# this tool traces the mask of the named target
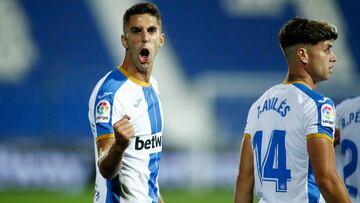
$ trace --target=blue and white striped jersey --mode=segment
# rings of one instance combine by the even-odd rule
[[[359,192],[360,186],[360,158],[359,154],[360,146],[360,96],[348,99],[341,102],[337,107],[336,125],[340,132],[340,144],[337,148],[336,153],[337,164],[338,170],[345,184],[352,202],[360,202],[360,196]]]
[[[254,167],[255,191],[261,202],[278,203],[282,202],[286,203],[291,202],[325,202],[320,193],[313,174],[307,150],[307,140],[316,137],[320,137],[328,139],[333,143],[334,127],[335,126],[334,117],[335,109],[332,100],[321,95],[315,92],[302,82],[297,82],[292,84],[279,84],[272,87],[263,94],[250,108],[245,129],[245,139],[251,138],[254,158]]]
[[[125,114],[130,116],[130,122],[135,129],[135,136],[131,139],[131,143],[125,151],[121,168],[118,177],[108,180],[104,179],[100,173],[97,164],[96,165],[96,184],[94,200],[95,203],[137,202],[150,203],[158,202],[159,191],[158,180],[158,173],[162,147],[163,120],[162,109],[156,81],[152,76],[149,83],[143,82],[136,79],[126,72],[123,68],[119,67],[105,75],[96,85],[91,95],[89,103],[89,118],[94,138],[96,163],[98,159],[96,147],[96,141],[105,138],[114,137],[113,124],[122,118]]]

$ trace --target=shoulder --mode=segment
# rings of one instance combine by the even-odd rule
[[[285,95],[290,96],[290,94],[294,94],[292,92],[293,88],[292,86],[288,84],[283,84],[282,83],[274,85],[265,91],[253,104],[254,105],[261,103],[265,100],[271,97],[277,96],[283,94],[287,94]]]
[[[305,96],[309,98],[309,100],[313,101],[318,107],[324,105],[322,104],[327,104],[333,106],[334,106],[334,102],[330,98],[323,95],[313,90],[307,86],[303,84],[293,84],[296,88],[300,90]]]
[[[253,114],[255,115],[255,113],[260,106],[263,105],[263,104],[273,93],[277,91],[281,88],[282,88],[282,84],[278,84],[276,85],[275,85],[266,90],[262,95],[253,102],[249,110],[248,114],[249,116]]]
[[[343,100],[338,104],[336,106],[337,115],[340,115],[345,113],[346,112],[359,109],[360,105],[360,96],[356,96],[358,97],[351,97]]]
[[[354,104],[358,104],[356,105],[360,106],[359,103],[360,105],[360,96],[356,96],[358,97],[350,97],[343,100],[337,105],[337,108],[342,108],[342,107]]]
[[[128,80],[126,76],[119,71],[118,68],[116,68],[106,74],[100,81],[102,81],[101,84],[101,86],[99,88],[99,94],[102,93],[108,92],[114,93]]]
[[[268,89],[257,99],[255,103],[260,101],[272,94],[273,92],[277,91],[282,88],[283,88],[283,84],[278,84],[274,85]]]
[[[293,84],[293,85],[306,95],[310,98],[316,102],[318,102],[322,103],[328,100],[331,101],[332,101],[331,99],[313,90],[307,86],[303,84]]]
[[[116,68],[115,68],[100,79],[93,90],[93,91],[90,98],[90,106],[101,104],[104,100],[107,103],[112,103],[113,101],[114,96],[122,85],[127,81],[127,78]]]
[[[155,91],[159,94],[159,89],[157,81],[155,77],[151,76],[150,81],[151,85]]]
[[[151,85],[157,88],[158,86],[156,78],[153,76],[152,77],[151,75],[150,80]]]

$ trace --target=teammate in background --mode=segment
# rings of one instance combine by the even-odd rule
[[[338,162],[338,170],[343,179],[349,194],[353,202],[360,202],[360,196],[359,192],[360,182],[360,159],[359,155],[360,143],[360,96],[353,98],[344,100],[336,107],[337,111],[336,116],[336,124],[337,128],[335,132],[335,137],[337,137],[340,142],[339,149],[336,150],[336,159]]]
[[[94,202],[99,203],[133,202],[150,203],[164,202],[160,196],[158,181],[158,174],[160,158],[162,147],[163,119],[162,111],[157,84],[155,80],[151,75],[156,54],[158,50],[164,44],[164,35],[162,31],[160,12],[155,5],[148,3],[141,3],[133,6],[126,11],[123,17],[123,34],[120,39],[126,51],[122,65],[106,74],[96,85],[91,95],[89,103],[89,118],[96,146],[96,180]]]
[[[299,18],[295,18],[284,24],[279,33],[280,44],[288,65],[288,73],[285,81],[272,87],[263,94],[250,108],[241,148],[239,171],[235,192],[235,202],[253,202],[253,189],[261,202],[294,202],[298,203],[311,202],[332,202],[345,203],[350,202],[345,186],[336,170],[333,140],[335,125],[335,111],[333,101],[314,91],[318,82],[329,79],[336,61],[336,58],[332,50],[333,43],[337,38],[337,32],[334,26],[325,22]]]

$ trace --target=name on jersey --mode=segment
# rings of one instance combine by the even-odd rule
[[[291,109],[289,105],[287,105],[287,101],[286,99],[282,100],[280,100],[276,97],[274,97],[272,98],[266,99],[262,105],[257,106],[257,118],[259,118],[262,113],[269,111],[273,111],[277,113],[283,117],[285,117],[290,110]]]
[[[321,106],[321,125],[327,127],[333,128],[334,126],[334,107],[333,109],[332,105],[326,103]]]
[[[355,112],[352,112],[347,115],[347,118],[341,118],[341,128],[343,129],[349,125],[353,123],[360,123],[360,109]]]
[[[162,145],[162,136],[158,135],[153,135],[151,136],[137,136],[135,140],[135,150],[144,150],[142,149],[148,150],[157,149],[157,148],[161,149]]]

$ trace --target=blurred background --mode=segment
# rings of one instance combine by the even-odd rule
[[[158,80],[165,117],[165,129],[162,159],[159,180],[166,202],[210,202],[209,197],[215,202],[231,201],[238,167],[239,150],[248,110],[252,102],[271,86],[282,81],[286,75],[287,67],[278,44],[278,31],[287,20],[296,16],[328,21],[336,25],[340,35],[333,48],[337,58],[336,70],[332,78],[318,86],[318,91],[330,97],[337,103],[345,98],[360,94],[360,26],[359,1],[321,0],[221,0],[165,1],[153,0],[161,10],[166,41],[157,58],[153,74]],[[45,203],[53,196],[64,202],[92,202],[95,166],[93,139],[87,117],[89,95],[97,81],[109,71],[121,64],[124,54],[120,41],[122,30],[122,17],[125,10],[139,1],[129,0],[0,0],[0,99],[0,195],[0,202],[41,202],[43,197]],[[216,191],[220,199],[205,194],[210,191]],[[27,199],[15,200],[22,197]]]

